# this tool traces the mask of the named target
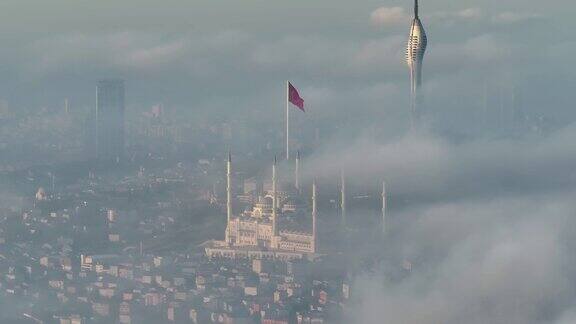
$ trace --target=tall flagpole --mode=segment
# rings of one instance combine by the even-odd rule
[[[286,159],[289,160],[290,158],[290,149],[289,130],[289,120],[290,122],[289,115],[289,81],[286,81]]]

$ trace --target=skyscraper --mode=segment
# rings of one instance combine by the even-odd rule
[[[113,161],[117,161],[122,158],[124,150],[124,132],[125,97],[124,80],[103,80],[98,82],[97,89],[97,148],[98,158],[102,160]]]
[[[419,13],[418,0],[415,0],[414,9],[414,18],[412,21],[408,43],[407,45],[406,56],[407,63],[410,69],[411,89],[411,120],[413,128],[416,123],[417,123],[421,116],[420,106],[421,102],[420,89],[422,82],[422,66],[427,44],[427,37],[423,26],[419,18]]]

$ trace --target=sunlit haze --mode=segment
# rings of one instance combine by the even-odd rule
[[[476,323],[565,324],[576,323],[576,222],[576,83],[574,2],[523,0],[382,0],[378,1],[150,0],[2,0],[0,4],[0,299],[0,323],[121,324],[191,323],[268,324]]]

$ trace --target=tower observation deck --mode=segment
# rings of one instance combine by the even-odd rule
[[[427,46],[427,37],[423,26],[419,16],[419,9],[418,0],[415,0],[414,7],[414,17],[411,24],[409,37],[406,52],[406,60],[410,70],[410,87],[411,97],[410,101],[411,109],[411,122],[413,128],[420,119],[421,115],[421,99],[420,90],[422,83],[422,67],[425,53]]]

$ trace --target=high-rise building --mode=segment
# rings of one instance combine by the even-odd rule
[[[97,87],[97,106],[96,115],[97,125],[97,148],[98,158],[102,160],[117,161],[122,158],[124,151],[124,143],[125,127],[124,123],[125,107],[125,89],[123,80],[112,79],[99,81]]]
[[[415,0],[414,9],[414,18],[412,21],[408,43],[407,45],[406,56],[407,63],[410,69],[411,87],[411,121],[413,127],[419,120],[421,116],[421,101],[420,88],[422,84],[422,68],[424,56],[427,45],[427,37],[423,26],[419,17],[419,12],[418,0]]]

